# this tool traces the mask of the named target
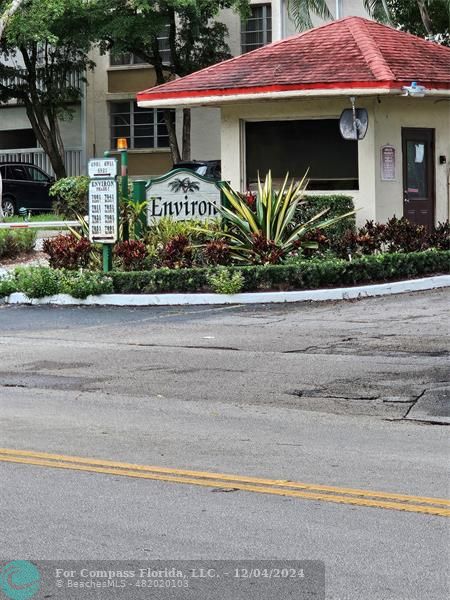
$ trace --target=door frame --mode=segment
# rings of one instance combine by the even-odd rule
[[[417,127],[402,127],[401,130],[402,154],[402,188],[403,192],[402,201],[402,212],[405,217],[405,194],[407,170],[407,159],[406,142],[409,136],[414,136],[414,134],[424,134],[429,137],[431,151],[427,163],[427,173],[429,178],[429,182],[431,199],[431,226],[435,226],[436,200],[436,179],[435,156],[435,128]]]

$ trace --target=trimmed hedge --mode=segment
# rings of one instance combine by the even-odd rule
[[[353,199],[351,196],[341,195],[313,195],[307,194],[305,197],[306,203],[298,206],[295,215],[296,222],[305,222],[320,212],[328,208],[329,210],[326,215],[327,218],[336,217],[355,210]],[[332,247],[337,243],[348,230],[356,231],[356,218],[354,214],[325,229],[324,232],[329,239]]]
[[[59,270],[47,267],[32,267],[18,267],[13,271],[0,278],[0,298],[7,296],[15,292],[21,292],[30,298],[40,298],[61,293],[69,294],[76,298],[85,298],[90,295],[113,293],[113,288],[111,278],[99,272]]]
[[[418,253],[394,253],[366,256],[349,261],[342,259],[309,259],[293,264],[260,266],[226,267],[230,273],[237,272],[241,273],[244,281],[242,291],[277,290],[298,290],[325,287],[355,285],[399,279],[406,279],[424,275],[450,273],[450,251],[439,251],[432,250]],[[210,291],[209,278],[217,269],[205,268],[175,269],[163,268],[149,271],[131,272],[111,272],[114,291],[118,293],[145,293],[194,292]]]

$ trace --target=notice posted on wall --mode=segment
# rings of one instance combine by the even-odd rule
[[[89,237],[91,241],[97,243],[112,244],[116,242],[118,238],[118,202],[117,183],[115,179],[96,179],[89,182]]]
[[[396,181],[396,152],[393,146],[388,144],[381,147],[381,181]]]

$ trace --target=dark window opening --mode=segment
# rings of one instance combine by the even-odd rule
[[[19,129],[15,130],[6,130],[0,131],[0,149],[13,149],[32,148],[36,148],[37,142],[36,137],[32,129]]]
[[[263,179],[270,169],[274,181],[283,180],[287,172],[296,179],[302,178],[307,171],[309,181],[308,190],[347,190],[359,188],[358,175],[358,142],[345,140],[340,136],[338,119],[318,119],[316,120],[306,120],[251,122],[246,122],[246,151],[247,185],[252,188],[258,180],[258,172]]]

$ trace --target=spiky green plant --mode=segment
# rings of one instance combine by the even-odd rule
[[[229,205],[219,208],[223,220],[220,235],[228,238],[232,255],[238,261],[254,263],[278,263],[289,253],[301,247],[310,248],[317,248],[317,243],[305,240],[306,235],[318,228],[323,229],[352,214],[351,212],[332,218],[320,220],[330,209],[325,209],[303,223],[295,223],[295,211],[300,202],[304,201],[307,182],[306,175],[298,183],[293,180],[289,183],[289,174],[287,174],[280,189],[276,190],[273,185],[271,173],[269,171],[263,184],[258,178],[258,190],[254,206],[250,207],[245,197],[225,183],[219,184]]]

